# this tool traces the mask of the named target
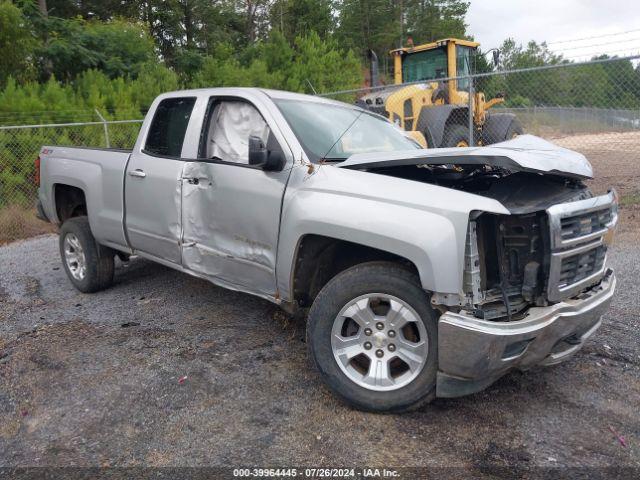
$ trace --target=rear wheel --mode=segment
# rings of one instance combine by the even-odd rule
[[[434,398],[437,367],[437,315],[430,305],[428,295],[421,287],[416,275],[399,265],[388,262],[369,262],[351,268],[337,275],[321,290],[310,309],[307,327],[308,344],[311,357],[329,387],[349,403],[363,410],[386,412],[398,412],[418,407]]]
[[[85,293],[91,293],[104,289],[112,284],[114,273],[114,251],[97,243],[92,233],[86,216],[72,217],[65,221],[60,229],[59,246],[63,265],[69,279],[78,290]]]
[[[441,146],[446,148],[449,147],[469,147],[469,132],[468,128],[458,124],[449,124],[445,129],[442,145]]]

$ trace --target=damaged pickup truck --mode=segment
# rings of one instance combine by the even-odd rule
[[[592,168],[583,156],[528,135],[486,147],[425,150],[389,121],[352,105],[298,94],[249,88],[222,88],[173,92],[159,96],[150,109],[133,150],[43,146],[40,156],[39,216],[60,226],[60,254],[70,282],[82,292],[95,292],[113,283],[115,256],[126,262],[133,254],[208,280],[214,284],[266,298],[292,313],[306,312],[309,353],[330,389],[358,408],[377,411],[404,411],[437,397],[457,397],[482,390],[508,371],[558,363],[572,356],[597,329],[613,295],[616,281],[605,260],[617,220],[616,192],[594,197],[582,181],[592,176]]]

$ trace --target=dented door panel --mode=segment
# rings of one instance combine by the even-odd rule
[[[184,163],[182,186],[182,266],[206,277],[217,278],[264,296],[275,296],[276,289],[275,274],[276,252],[280,219],[280,209],[289,169],[278,172],[268,172],[242,165],[196,161]]]

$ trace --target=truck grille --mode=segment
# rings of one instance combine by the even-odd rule
[[[558,283],[561,289],[581,281],[589,277],[594,273],[602,270],[604,266],[606,254],[606,248],[603,244],[594,248],[581,253],[562,258],[560,268],[559,282]]]
[[[549,220],[551,252],[547,293],[549,301],[557,301],[574,296],[584,289],[600,281],[605,271],[605,265],[608,234],[614,228],[617,221],[617,212],[613,191],[606,195],[570,203],[555,205],[547,209]]]
[[[560,234],[563,241],[578,239],[582,237],[590,235],[596,232],[600,232],[607,229],[612,219],[612,210],[609,205],[603,209],[568,217],[561,218],[560,223],[561,230]]]

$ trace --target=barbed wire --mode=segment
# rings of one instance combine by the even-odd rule
[[[603,38],[611,36],[623,35],[631,33],[640,32],[640,29],[634,29],[632,30],[612,33],[593,36],[594,35],[590,36],[579,38],[564,40],[549,42],[543,42],[549,45],[555,45],[560,44],[580,41],[585,40],[590,40],[599,38]]]
[[[636,42],[640,41],[640,36],[639,38],[619,40],[611,42],[606,42],[587,45],[564,48],[560,49],[560,51],[576,50],[579,49],[586,48],[590,48],[609,45],[627,42]]]
[[[608,59],[604,59],[614,61],[619,60],[629,60],[631,61],[638,60],[640,56],[640,47],[636,47],[636,49],[618,49],[605,51],[601,51],[587,54],[581,54],[567,57],[563,56],[563,59],[567,60],[584,59],[592,59],[599,56],[605,55],[616,54],[620,54],[624,56]]]

